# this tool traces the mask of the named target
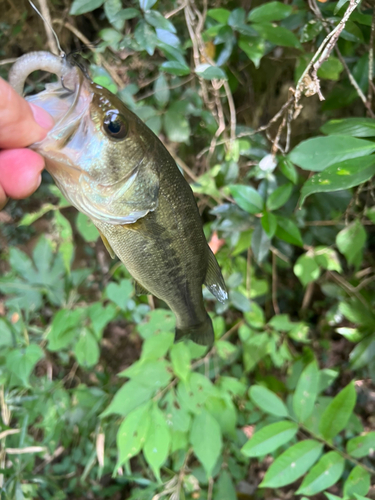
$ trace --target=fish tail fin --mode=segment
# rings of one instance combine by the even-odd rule
[[[175,336],[175,342],[183,340],[191,340],[197,344],[212,347],[214,340],[214,332],[212,323],[211,319],[207,313],[205,320],[199,324],[194,325],[180,328],[176,327]]]

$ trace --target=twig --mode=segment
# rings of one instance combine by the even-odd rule
[[[361,0],[350,0],[349,5],[343,17],[337,25],[326,37],[316,52],[298,81],[296,88],[296,101],[297,103],[306,85],[306,77],[308,77],[311,69],[311,77],[315,87],[310,95],[317,93],[320,100],[324,100],[324,97],[321,92],[319,80],[317,76],[317,72],[322,65],[329,57],[333,49],[351,14],[359,4]],[[317,17],[321,17],[319,9],[314,4],[315,0],[309,0],[309,5]]]
[[[371,84],[373,79],[373,68],[374,46],[375,24],[375,6],[373,9],[371,26],[371,30],[369,46],[369,60],[368,77],[368,81],[369,85],[367,99],[369,106],[368,110],[369,109],[371,109],[372,104],[373,88]]]
[[[315,439],[325,444],[327,447],[332,449],[341,455],[342,457],[356,465],[364,469],[372,475],[375,475],[375,470],[362,463],[333,444],[327,441],[313,432],[303,425],[299,423],[299,428]]]
[[[307,287],[304,295],[302,304],[301,309],[302,310],[303,310],[307,309],[310,304],[313,293],[315,282],[310,282]]]
[[[213,490],[214,481],[212,477],[210,477],[209,481],[207,497],[207,500],[212,500],[212,496]]]
[[[63,20],[59,19],[54,19],[52,23],[62,25],[69,30],[83,43],[95,54],[98,59],[100,65],[104,67],[108,72],[114,81],[120,89],[124,87],[124,83],[122,80],[109,64],[105,60],[101,54],[91,47],[90,41],[86,38],[84,34],[79,31],[78,29],[68,22],[64,22]]]
[[[182,4],[182,5],[178,7],[166,14],[165,15],[164,17],[167,19],[173,16],[185,8],[188,2],[187,1]]]
[[[44,24],[45,30],[46,32],[49,49],[53,54],[58,55],[59,51],[52,29],[52,23],[49,9],[47,4],[47,0],[38,0],[39,5],[40,7],[41,13],[45,21]]]
[[[0,60],[0,65],[12,64],[17,61],[17,58],[10,58],[6,59]]]

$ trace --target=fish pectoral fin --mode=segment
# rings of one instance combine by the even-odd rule
[[[114,259],[116,255],[108,241],[105,235],[98,229],[100,235],[103,242],[103,243],[112,259]]]
[[[135,291],[135,293],[137,296],[142,295],[150,295],[150,292],[145,288],[141,285],[140,285],[138,281],[134,281]]]
[[[220,268],[214,255],[210,248],[209,249],[208,267],[204,283],[205,285],[218,301],[225,303],[228,299],[228,294],[224,280]]]

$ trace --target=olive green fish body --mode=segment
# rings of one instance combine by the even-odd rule
[[[52,65],[61,82],[47,85],[46,90],[27,99],[48,111],[55,118],[55,125],[44,140],[31,146],[45,158],[46,167],[63,193],[76,208],[90,217],[100,232],[104,243],[112,256],[117,255],[125,265],[135,280],[136,293],[150,293],[166,302],[176,315],[176,340],[186,337],[200,344],[210,345],[214,338],[212,323],[204,307],[201,287],[204,283],[218,300],[225,302],[228,294],[217,262],[206,241],[198,209],[191,189],[171,156],[153,132],[112,93],[91,81],[78,67],[47,53],[32,53],[20,58],[11,70],[10,82],[19,90],[29,72],[41,67],[45,70]]]
[[[205,239],[199,214],[193,194],[169,153],[165,150],[160,173],[160,184],[157,209],[134,223],[121,226],[95,222],[102,235],[104,235],[116,255],[120,258],[136,281],[136,291],[152,294],[166,302],[175,314],[177,329],[181,336],[189,336],[198,343],[211,344],[213,340],[213,333],[211,323],[203,304],[202,287],[207,275],[209,258],[213,257]]]

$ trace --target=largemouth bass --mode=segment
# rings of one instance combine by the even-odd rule
[[[33,52],[19,58],[10,71],[9,82],[22,96],[25,79],[34,70],[44,70],[58,75],[59,82],[46,85],[46,90],[26,99],[43,108],[53,116],[56,124],[43,141],[34,144],[30,147],[44,157],[47,169],[66,198],[80,211],[89,216],[97,228],[110,255],[119,257],[135,280],[136,294],[152,294],[166,302],[176,317],[176,340],[188,338],[199,344],[212,345],[214,338],[212,322],[203,305],[202,287],[204,283],[215,297],[222,302],[227,301],[227,292],[219,266],[205,239],[200,216],[192,191],[170,154],[155,134],[111,92],[93,82],[82,68],[63,57],[55,56],[47,52]]]

